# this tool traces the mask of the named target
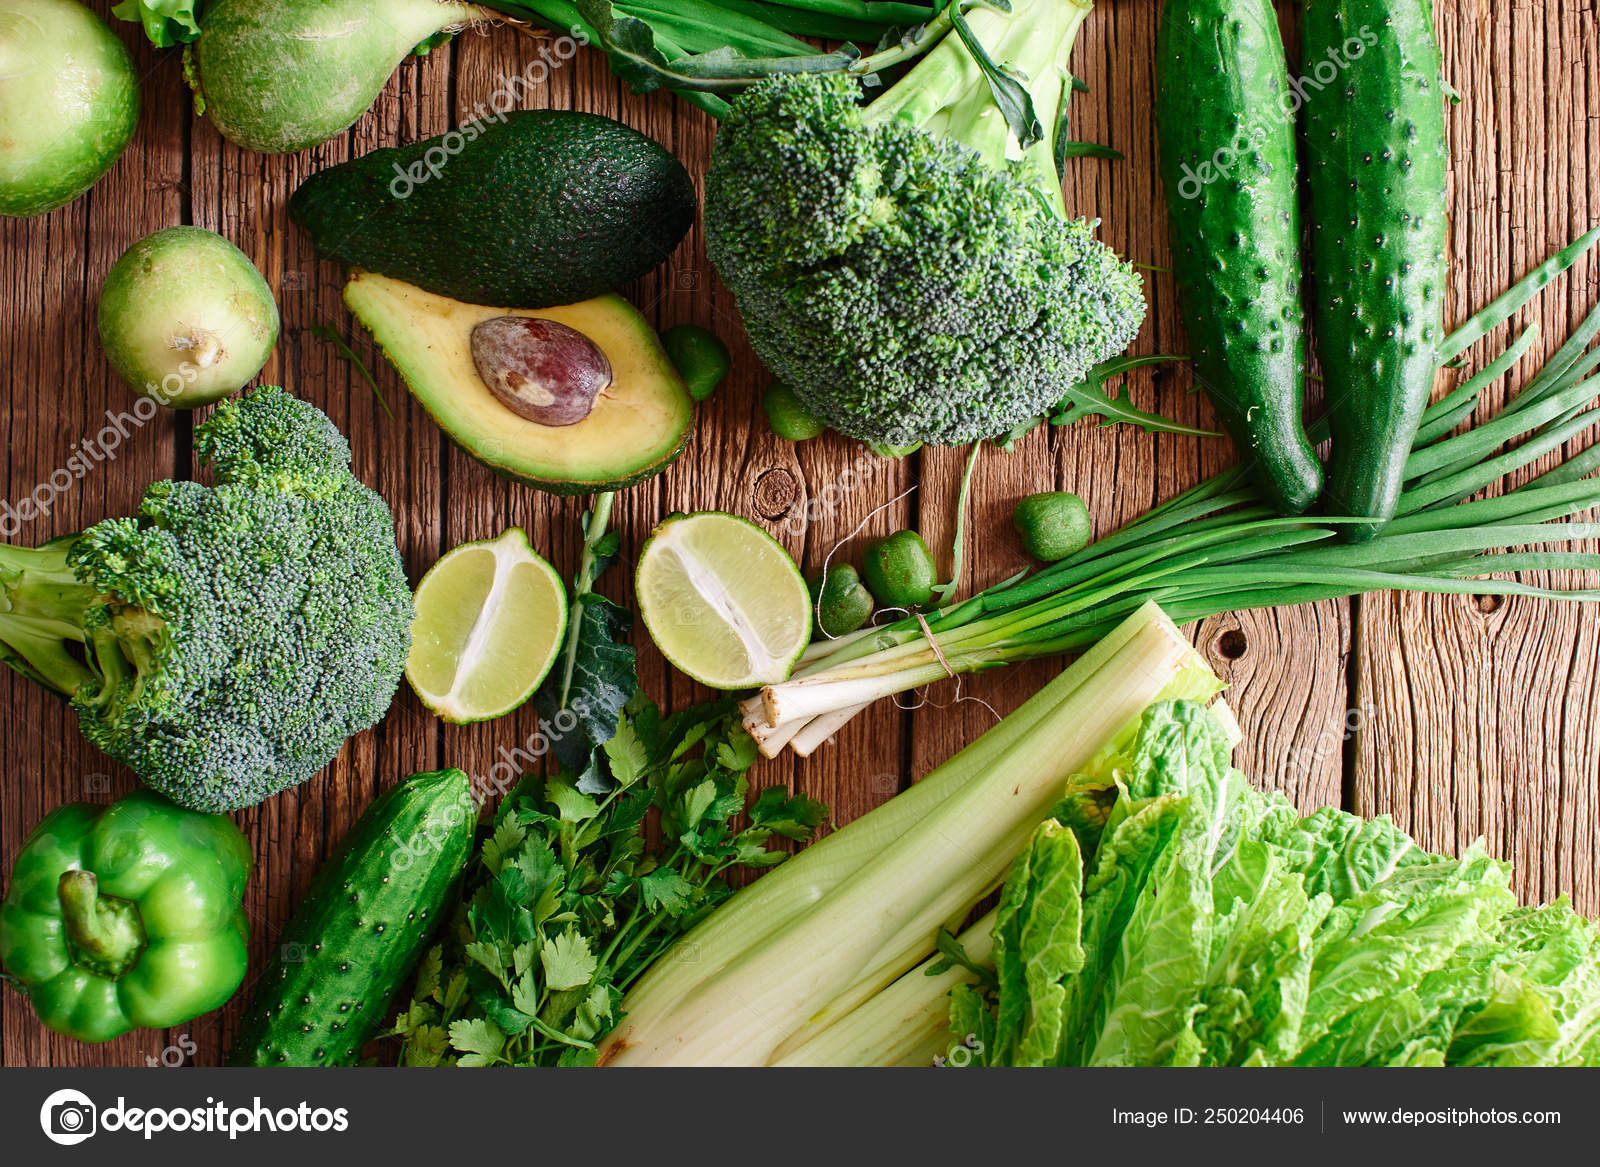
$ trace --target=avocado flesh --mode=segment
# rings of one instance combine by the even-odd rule
[[[657,474],[675,459],[689,437],[693,409],[685,387],[647,322],[620,296],[608,295],[570,305],[530,310],[479,306],[439,296],[398,280],[368,272],[356,272],[345,287],[345,303],[377,341],[414,396],[462,449],[499,474],[553,493],[570,494],[619,489]],[[470,346],[471,330],[482,321],[508,315],[548,318],[583,333],[605,353],[614,373],[613,383],[597,398],[589,415],[573,425],[544,426],[520,416],[500,402],[478,376]]]

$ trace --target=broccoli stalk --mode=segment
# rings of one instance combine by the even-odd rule
[[[349,471],[349,445],[323,413],[279,389],[266,388],[223,406],[195,432],[198,452],[214,466],[215,486],[169,481],[151,485],[134,517],[110,519],[33,549],[0,545],[0,661],[71,700],[84,737],[186,807],[213,812],[242,808],[304,780],[331,761],[348,737],[378,721],[393,698],[409,647],[412,605],[388,507]]]
[[[945,11],[944,21],[960,21],[917,61],[904,77],[864,109],[864,123],[870,127],[892,121],[968,146],[989,166],[1002,170],[1010,160],[1019,161],[1047,205],[1063,218],[1068,217],[1057,166],[1056,137],[1064,128],[1064,113],[1072,82],[1064,67],[1080,28],[1092,7],[1092,0],[1019,1],[1009,13],[981,5],[960,16],[955,5]],[[1036,139],[1024,149],[1008,116],[1003,116],[994,87],[973,51],[974,44],[1003,73],[1028,93],[1035,122],[1027,136]],[[1020,110],[1013,116],[1027,119]]]
[[[80,582],[67,563],[72,536],[29,549],[0,544],[0,659],[37,682],[69,698],[95,674],[83,657],[89,639],[83,625],[95,598],[95,590]]]

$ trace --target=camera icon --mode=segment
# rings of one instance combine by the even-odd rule
[[[308,955],[306,946],[299,942],[287,942],[280,947],[280,962],[286,965],[296,965],[303,964],[306,960]]]
[[[86,790],[91,794],[101,794],[108,793],[111,788],[111,779],[108,774],[95,772],[88,774],[85,779]]]
[[[674,959],[682,963],[698,963],[701,957],[700,946],[696,943],[680,943],[673,947]]]
[[[694,269],[682,269],[674,272],[674,283],[676,291],[697,291],[701,286],[701,273]]]
[[[97,1107],[87,1096],[76,1090],[64,1089],[56,1091],[47,1097],[40,1109],[40,1121],[44,1134],[53,1142],[60,1145],[75,1145],[93,1136],[97,1129]]]

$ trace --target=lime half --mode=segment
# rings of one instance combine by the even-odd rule
[[[459,724],[498,718],[524,704],[549,672],[563,641],[567,619],[567,597],[561,580],[549,563],[532,551],[524,531],[513,527],[494,540],[463,544],[447,552],[424,576],[416,589],[413,640],[405,670],[408,681],[426,706],[444,720]]]
[[[784,680],[809,641],[812,612],[807,586],[793,560],[780,544],[752,523],[719,511],[672,516],[659,525],[646,543],[637,568],[636,591],[641,616],[656,645],[675,667],[702,683],[722,691],[751,688]]]

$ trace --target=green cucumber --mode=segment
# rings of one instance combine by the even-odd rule
[[[1313,503],[1322,489],[1322,468],[1301,421],[1307,354],[1301,294],[1300,230],[1296,165],[1295,93],[1290,84],[1282,41],[1270,0],[1166,0],[1159,28],[1156,122],[1180,308],[1190,340],[1196,378],[1271,501],[1284,513],[1299,514]]]
[[[279,939],[228,1058],[235,1066],[314,1066],[355,1064],[361,1049],[384,1022],[392,996],[406,980],[429,939],[470,852],[475,832],[475,815],[467,776],[457,769],[415,775],[377,798],[318,872],[309,891]]]
[[[1369,539],[1393,516],[1404,478],[1404,467],[1430,395],[1444,332],[1447,227],[1444,208],[1448,160],[1440,51],[1434,37],[1430,0],[1305,0],[1302,19],[1306,155],[1312,224],[1311,259],[1315,291],[1314,319],[1333,443],[1324,506],[1330,514],[1370,518],[1373,522],[1346,527],[1348,538]]]

